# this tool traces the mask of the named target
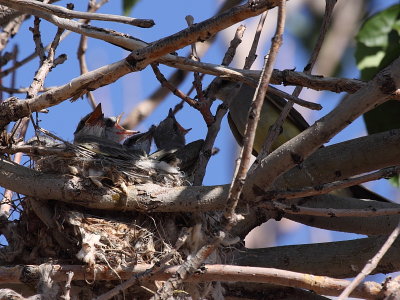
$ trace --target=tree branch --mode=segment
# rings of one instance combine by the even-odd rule
[[[280,268],[291,271],[311,274],[328,276],[338,278],[350,278],[356,276],[371,257],[376,253],[387,238],[387,236],[380,236],[345,241],[310,244],[283,246],[266,248],[250,249],[239,249],[233,252],[232,256],[232,260],[235,265],[264,267],[267,268]],[[400,270],[400,239],[397,239],[392,247],[382,259],[373,273],[390,273]]]
[[[399,235],[400,231],[400,222],[397,227],[393,231],[387,239],[376,253],[372,258],[368,260],[364,267],[359,273],[340,295],[338,300],[343,300],[347,299],[353,290],[370,274],[375,270],[377,266],[384,256],[392,246],[395,241]]]
[[[39,2],[35,1],[23,0],[0,0],[0,4],[4,5],[19,11],[23,11],[24,13],[31,14],[35,15],[35,12],[40,11],[46,14],[53,14],[61,18],[68,18],[66,19],[78,18],[92,20],[96,20],[109,21],[127,24],[140,27],[147,28],[154,26],[154,21],[149,19],[138,19],[125,16],[117,15],[106,14],[86,12],[75,11],[67,9],[63,7]]]
[[[203,282],[216,281],[235,282],[239,281],[244,282],[250,282],[271,283],[280,285],[291,286],[312,290],[317,293],[334,296],[339,294],[350,282],[346,280],[293,272],[276,269],[223,265],[204,265],[204,273],[198,273],[184,281],[191,282]],[[27,282],[31,282],[39,272],[39,266],[32,265],[20,266],[10,268],[4,267],[0,268],[0,278],[4,279],[3,283],[19,283],[23,280],[31,279]],[[87,272],[84,266],[70,265],[53,265],[52,278],[53,282],[67,281],[67,272],[74,272],[74,280],[93,280],[94,276],[93,272]],[[381,291],[380,284],[373,282],[365,282],[357,287],[350,296],[359,297],[366,299],[375,299]],[[145,272],[151,265],[138,265],[133,268],[126,268],[119,271],[118,274],[122,280],[132,277],[132,273],[140,273]],[[96,268],[96,280],[119,280],[107,267],[97,265]],[[168,267],[148,279],[163,281],[168,279],[177,271],[178,266]]]
[[[396,129],[388,131],[354,139],[325,147],[319,149],[309,157],[305,161],[301,163],[301,168],[295,167],[277,179],[269,190],[273,193],[274,190],[286,190],[297,189],[309,186],[317,187],[322,184],[346,179],[361,174],[393,166],[400,165],[400,150],[398,146],[400,142],[400,129]],[[372,151],[363,151],[368,148]]]
[[[303,186],[317,186],[323,182],[327,182],[344,179],[357,174],[394,165],[400,165],[400,150],[398,146],[400,142],[400,130],[392,130],[392,131],[376,134],[322,148],[312,155],[304,162],[301,170],[294,168],[276,181],[273,187],[274,190],[292,189]],[[85,206],[106,209],[122,209],[118,203],[118,194],[108,189],[96,190],[95,191],[82,185],[82,179],[54,174],[46,174],[13,164],[5,160],[0,160],[0,169],[5,176],[0,176],[0,186],[8,187],[16,192],[41,199],[55,199],[61,201],[65,201]],[[228,186],[202,187],[190,187],[168,188],[150,184],[146,186],[132,187],[128,196],[127,210],[147,209],[155,211],[203,211],[224,209]],[[19,146],[10,148],[0,148],[0,153],[9,153],[24,152],[31,155],[47,155],[54,154],[58,155],[61,149],[25,146]],[[153,192],[154,198],[142,195],[139,202],[137,195],[137,189],[141,190],[146,188]],[[357,155],[361,149],[370,149],[362,155]],[[67,157],[72,154],[65,150],[62,155]],[[336,207],[329,206],[333,208],[351,208],[351,206],[342,206]],[[55,194],[46,192],[47,187]],[[321,177],[318,181],[314,178]],[[34,189],[28,188],[34,185]],[[265,192],[259,195],[265,196]]]
[[[46,107],[53,106],[69,98],[77,99],[88,90],[93,90],[113,82],[130,72],[140,70],[157,59],[160,59],[160,62],[169,61],[172,66],[180,59],[169,53],[191,44],[196,40],[205,40],[219,31],[247,18],[257,15],[268,9],[274,7],[279,1],[275,0],[267,1],[259,2],[255,5],[244,5],[235,7],[220,15],[194,25],[187,29],[153,43],[151,45],[123,34],[80,24],[74,21],[62,19],[56,16],[47,14],[37,10],[30,10],[29,13],[32,13],[39,17],[43,18],[59,27],[80,33],[88,36],[105,40],[128,49],[136,50],[125,59],[80,76],[63,86],[26,101],[17,101],[14,99],[2,103],[1,114],[0,128],[9,123],[29,114],[30,112],[39,110]],[[14,7],[18,5],[18,9],[24,11],[25,7],[17,3],[11,2]]]
[[[226,199],[228,186],[203,187],[199,186],[193,187],[180,187],[174,188],[162,187],[156,184],[150,184],[137,185],[129,187],[126,204],[122,194],[113,189],[100,189],[94,186],[86,187],[84,179],[74,176],[42,173],[13,163],[4,159],[0,159],[0,185],[11,190],[43,200],[50,199],[58,200],[91,208],[95,208],[107,210],[117,210],[160,211],[165,212],[182,211],[193,211],[194,207],[198,206],[198,210],[208,211],[218,209],[224,206]]]
[[[367,217],[358,217],[354,216],[350,217],[327,217],[292,214],[288,211],[283,217],[310,226],[323,229],[369,235],[385,235],[390,234],[397,225],[400,219],[398,215],[373,216]],[[398,204],[369,200],[363,200],[332,195],[327,195],[317,196],[298,199],[292,199],[285,202],[289,205],[292,204],[301,206],[312,209],[320,209],[328,207],[334,209],[365,210],[371,209],[382,210],[390,210],[398,208]],[[282,213],[279,215],[282,217]]]

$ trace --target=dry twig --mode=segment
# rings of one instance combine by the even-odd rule
[[[30,9],[36,11],[40,11],[47,14],[52,14],[59,17],[64,18],[70,19],[74,18],[78,18],[90,20],[97,20],[117,22],[145,28],[148,28],[154,26],[154,21],[149,19],[138,19],[124,16],[116,15],[85,12],[74,11],[63,7],[39,2],[27,0],[14,0],[10,1],[6,0],[1,0],[0,4],[13,8],[17,10],[21,7],[21,5],[25,7],[24,11],[28,13]]]
[[[315,64],[324,40],[331,21],[332,15],[333,10],[337,0],[326,0],[326,5],[325,12],[322,25],[321,30],[319,34],[318,39],[311,54],[310,58],[307,64],[304,68],[304,73],[311,74],[312,69]],[[259,157],[265,157],[270,151],[270,149],[274,142],[281,132],[281,128],[291,109],[293,108],[294,102],[288,101],[281,113],[279,117],[275,122],[268,134],[261,151],[259,154]],[[297,97],[301,92],[303,88],[302,86],[297,86],[292,94],[293,96]],[[253,170],[256,166],[256,163],[253,167]]]
[[[285,190],[287,191],[272,190],[268,191],[264,194],[266,199],[270,200],[273,199],[289,199],[305,197],[316,195],[325,194],[336,190],[345,188],[371,181],[378,180],[384,178],[389,178],[394,176],[400,173],[400,166],[386,168],[369,174],[368,174],[329,183],[319,185],[311,187],[305,187],[298,190]]]
[[[338,298],[338,300],[342,300],[346,299],[350,296],[352,292],[377,266],[382,258],[390,248],[399,235],[400,233],[400,222],[397,227],[393,231],[387,239],[380,249],[374,256],[365,266],[352,282],[345,289]]]

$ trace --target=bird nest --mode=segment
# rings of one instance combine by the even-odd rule
[[[182,213],[149,213],[90,209],[53,200],[27,198],[23,201],[20,219],[10,227],[12,238],[7,238],[10,242],[8,246],[0,250],[0,259],[3,263],[40,264],[46,262],[61,264],[83,264],[94,272],[100,266],[108,268],[117,279],[120,272],[139,265],[154,265],[168,256],[167,265],[177,265],[196,252],[204,241],[207,232],[212,230],[218,219],[215,215],[209,219],[201,217],[194,220],[193,215]],[[66,143],[49,146],[40,146],[48,150],[47,155],[34,155],[33,160],[35,169],[44,173],[78,176],[94,189],[99,187],[117,189],[121,192],[125,192],[128,186],[150,182],[170,187],[183,185],[186,181],[184,174],[175,167],[146,155],[138,156],[124,152],[124,156],[109,156],[78,145]],[[213,262],[217,262],[214,255]]]
[[[163,186],[173,187],[174,186],[182,186],[185,182],[184,174],[177,168],[168,164],[164,161],[151,158],[144,153],[139,156],[137,152],[131,153],[122,148],[119,144],[113,144],[114,149],[117,153],[114,155],[103,154],[85,147],[68,143],[51,147],[54,151],[61,150],[60,153],[50,155],[34,157],[35,163],[35,169],[47,173],[68,174],[84,178],[89,178],[98,188],[104,185],[108,187],[120,187],[124,189],[126,186],[151,182]]]

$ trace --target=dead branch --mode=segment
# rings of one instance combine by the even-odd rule
[[[284,214],[284,217],[306,225],[324,229],[368,235],[387,235],[391,233],[397,225],[400,219],[398,215],[371,216],[366,218],[353,216],[349,217],[314,216],[292,214],[289,211]],[[328,194],[326,195],[316,196],[312,197],[288,200],[286,204],[300,205],[306,208],[315,210],[329,207],[333,209],[342,209],[346,208],[352,211],[365,211],[369,209],[384,210],[390,211],[397,209],[398,204],[369,200],[363,200],[341,196],[337,196]],[[274,217],[277,211],[270,211]],[[282,218],[282,210],[280,215]]]
[[[268,199],[270,194],[274,199],[288,199],[304,197],[329,193],[330,192],[361,184],[367,182],[377,180],[384,178],[390,178],[400,173],[400,167],[396,166],[394,167],[388,167],[372,173],[364,175],[348,178],[340,181],[336,181],[329,183],[318,185],[312,187],[308,186],[297,190],[280,190],[282,191],[275,190],[265,193],[265,197]],[[281,206],[280,210],[281,209],[288,209]],[[278,206],[281,205],[277,202]],[[307,214],[306,212],[303,213]]]
[[[351,278],[357,275],[368,261],[376,253],[387,238],[387,236],[372,237],[343,241],[273,247],[268,248],[246,249],[238,249],[233,251],[231,259],[235,265],[271,268],[280,268],[291,271],[338,278]],[[400,255],[399,253],[400,241],[398,238],[391,248],[378,264],[372,274],[397,272],[400,268]]]
[[[287,285],[312,290],[317,293],[335,296],[339,294],[350,282],[346,280],[330,278],[323,276],[317,276],[276,269],[225,265],[205,265],[203,269],[204,273],[199,272],[185,281],[191,282],[214,281],[233,281],[271,283],[281,285]],[[93,280],[93,272],[86,272],[85,266],[63,265],[53,265],[53,274],[52,278],[55,282],[67,280],[67,272],[74,272],[74,280]],[[20,282],[23,274],[33,276],[38,272],[38,266],[29,265],[27,266],[19,266],[11,268],[4,267],[0,268],[0,277],[5,278],[7,283]],[[373,282],[365,282],[357,287],[350,296],[359,297],[366,299],[374,299],[380,293],[381,289],[380,284]],[[132,273],[140,273],[151,267],[148,265],[138,265],[133,268],[129,268],[124,270],[120,270],[118,274],[122,279],[126,279],[130,277]],[[175,266],[166,268],[161,272],[153,275],[149,280],[166,280],[175,273],[179,267]],[[96,280],[116,280],[115,275],[104,267],[96,266]]]
[[[73,80],[68,84],[21,103],[13,99],[3,104],[1,117],[8,117],[1,120],[0,125],[1,128],[9,122],[20,118],[23,116],[46,107],[52,106],[72,97],[74,99],[78,98],[88,90],[93,90],[105,85],[111,83],[130,72],[140,70],[157,59],[164,55],[166,60],[175,61],[176,57],[170,53],[185,46],[191,44],[193,40],[205,40],[210,36],[236,22],[261,13],[265,10],[270,8],[276,3],[272,0],[271,3],[267,2],[260,2],[261,4],[249,7],[245,5],[234,8],[218,16],[199,23],[174,35],[164,38],[149,46],[145,43],[139,40],[131,38],[126,38],[126,35],[108,31],[96,29],[93,27],[83,26],[76,22],[69,20],[61,19],[56,16],[47,14],[40,11],[30,11],[30,12],[53,23],[59,27],[78,32],[96,38],[106,38],[107,41],[122,46],[122,48],[127,41],[129,45],[128,49],[138,49],[125,59],[113,64],[98,69],[83,75]],[[19,9],[23,10],[24,6],[11,2]],[[18,118],[16,118],[15,112],[18,112]],[[164,58],[159,61],[163,62]]]
[[[375,269],[383,257],[388,251],[392,246],[392,245],[400,234],[400,222],[397,227],[393,231],[390,235],[385,242],[372,258],[367,263],[357,276],[352,280],[351,284],[346,287],[345,289],[340,295],[338,299],[343,300],[347,299],[353,290]]]
[[[144,28],[148,28],[154,26],[154,21],[149,19],[138,19],[125,16],[106,14],[95,13],[87,12],[82,12],[70,10],[63,7],[34,1],[24,0],[18,0],[12,1],[4,0],[0,2],[0,3],[4,5],[19,11],[23,10],[24,13],[36,15],[35,14],[36,11],[40,11],[47,14],[53,14],[61,18],[68,18],[66,19],[78,18],[92,20],[98,20],[115,22],[127,24]],[[22,5],[25,8],[21,9]]]

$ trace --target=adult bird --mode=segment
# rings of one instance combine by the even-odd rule
[[[245,84],[220,79],[216,90],[215,97],[226,102],[230,102],[228,117],[228,122],[231,130],[238,144],[242,146],[244,133],[249,111],[255,92],[255,88]],[[260,152],[269,132],[270,127],[272,126],[280,115],[282,110],[286,103],[284,99],[271,93],[267,92],[263,103],[257,128],[253,148],[253,154],[257,156]],[[274,150],[309,127],[309,125],[300,113],[296,109],[292,108],[289,113],[288,117],[282,126],[281,133],[272,145],[272,151]],[[357,185],[341,190],[335,194],[352,197],[366,199],[371,199],[380,201],[389,202],[387,199],[361,186]],[[233,95],[233,99],[228,99]],[[234,91],[236,89],[240,90]]]
[[[244,133],[249,111],[255,91],[255,88],[245,84],[242,84],[239,91],[235,95],[230,104],[228,116],[228,123],[233,134],[238,144],[242,146]],[[267,92],[261,111],[253,147],[253,153],[256,157],[261,150],[270,128],[276,121],[287,101],[280,97]],[[281,133],[271,147],[274,150],[287,141],[291,139],[309,127],[308,123],[298,111],[292,108],[289,113],[288,117],[283,124]],[[228,101],[232,90],[239,87],[239,83],[226,80],[221,80],[215,95],[216,98],[224,101]]]

